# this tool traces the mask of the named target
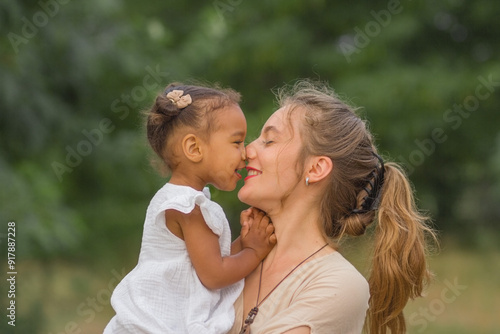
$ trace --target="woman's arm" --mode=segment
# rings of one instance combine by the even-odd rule
[[[170,211],[168,217],[175,220],[182,230],[182,234],[192,263],[201,282],[209,289],[218,289],[234,283],[242,279],[252,272],[253,270],[268,253],[274,245],[269,241],[269,237],[273,230],[268,227],[270,221],[263,215],[255,218],[250,226],[247,234],[242,239],[242,250],[232,255],[222,258],[219,243],[219,238],[206,224],[199,207],[197,205],[190,214],[183,214],[177,211]]]

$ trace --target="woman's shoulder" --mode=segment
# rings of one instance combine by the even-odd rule
[[[298,301],[305,301],[314,302],[321,309],[329,313],[333,310],[337,310],[343,314],[348,315],[358,315],[362,316],[368,307],[368,301],[370,296],[368,283],[364,276],[348,261],[338,252],[336,251],[318,259],[308,268],[303,273],[304,277],[300,283],[300,287],[295,292],[294,298]]]
[[[338,251],[331,252],[332,253],[322,257],[318,261],[320,265],[326,268],[326,270],[338,271],[342,271],[354,273],[361,275],[357,268],[349,261]]]
[[[350,294],[354,293],[358,295],[369,295],[369,288],[368,283],[364,276],[346,259],[337,251],[317,259],[317,260],[312,263],[308,271],[309,283],[320,287],[336,294]]]

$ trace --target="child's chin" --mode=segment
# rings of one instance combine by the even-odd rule
[[[235,190],[236,188],[236,186],[231,186],[233,187],[230,187],[227,189],[224,190],[230,192]]]
[[[230,182],[226,182],[223,184],[222,182],[216,183],[212,183],[213,186],[217,189],[221,191],[230,192],[236,189],[237,183],[238,182],[234,182],[228,181]]]

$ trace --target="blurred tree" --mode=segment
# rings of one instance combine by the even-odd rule
[[[64,257],[88,259],[104,254],[103,259],[136,257],[146,207],[152,195],[164,181],[148,165],[149,150],[145,143],[140,113],[169,82],[196,79],[233,87],[243,94],[242,107],[248,117],[250,141],[256,137],[260,127],[275,108],[271,89],[304,77],[327,81],[342,95],[363,108],[362,113],[369,121],[381,152],[387,157],[405,164],[424,208],[430,210],[438,227],[449,233],[468,233],[475,229],[497,228],[500,172],[498,116],[500,76],[498,32],[500,23],[496,18],[500,3],[483,0],[468,2],[451,0],[443,2],[376,1],[330,2],[324,0],[255,2],[229,0],[177,2],[152,1],[147,4],[126,0],[67,2],[49,0],[35,3],[3,2],[0,6],[2,32],[0,63],[0,181],[5,185],[0,195],[0,220],[17,220],[22,241],[19,247],[23,254],[35,257]],[[237,232],[239,211],[246,206],[238,202],[236,194],[214,191],[214,199],[222,203]]]

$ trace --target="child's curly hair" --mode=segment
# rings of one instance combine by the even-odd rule
[[[165,89],[156,99],[153,105],[149,110],[145,112],[146,120],[146,132],[149,143],[161,162],[153,161],[153,165],[160,168],[163,173],[167,174],[176,168],[177,162],[172,152],[170,139],[177,129],[183,127],[189,127],[197,130],[197,134],[203,138],[208,140],[212,131],[217,130],[217,123],[215,117],[216,111],[233,104],[238,104],[240,100],[240,94],[232,89],[223,89],[217,86],[211,87],[188,85],[184,85],[180,83],[171,83]],[[175,90],[182,91],[183,96],[189,95],[192,101],[188,106],[180,106],[166,95]]]

